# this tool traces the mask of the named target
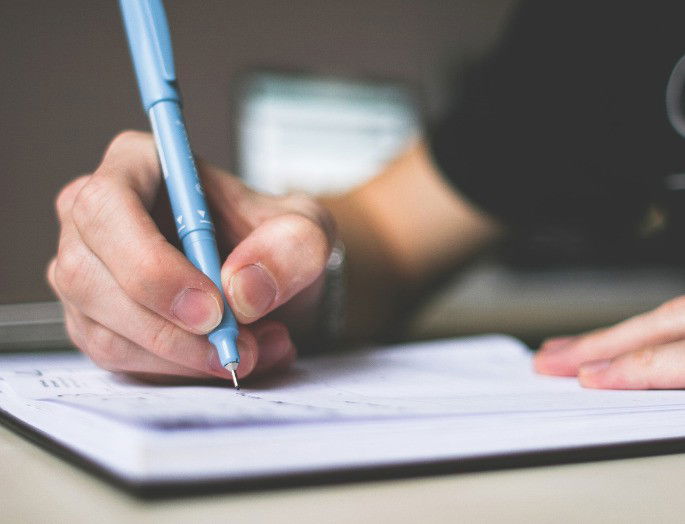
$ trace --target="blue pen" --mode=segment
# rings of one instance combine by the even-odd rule
[[[211,280],[221,291],[220,262],[212,223],[208,210],[190,146],[181,110],[180,92],[177,85],[169,30],[165,12],[161,0],[120,0],[119,3],[144,109],[149,116],[176,225],[187,258]],[[231,372],[235,387],[239,388],[236,372],[239,362],[239,354],[237,348],[238,324],[224,296],[224,313],[222,321],[209,335],[209,341],[216,347],[222,365]]]

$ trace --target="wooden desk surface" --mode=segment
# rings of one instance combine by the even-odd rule
[[[23,523],[113,523],[236,522],[322,523],[355,522],[391,523],[488,522],[682,522],[685,514],[685,454],[569,465],[410,479],[210,496],[149,502],[135,499],[24,440],[0,426],[0,523]]]

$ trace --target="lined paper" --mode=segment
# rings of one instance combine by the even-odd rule
[[[516,339],[497,335],[368,349],[299,361],[290,372],[272,379],[246,383],[238,393],[228,383],[164,386],[146,384],[98,369],[79,355],[41,355],[0,358],[0,408],[108,470],[136,482],[248,477],[419,463],[641,441],[685,436],[685,391],[602,391],[581,389],[575,379],[539,376],[532,371],[531,352]]]

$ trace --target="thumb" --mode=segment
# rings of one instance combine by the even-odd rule
[[[322,226],[310,218],[298,213],[287,213],[264,221],[235,247],[222,268],[222,283],[228,300],[239,321],[243,323],[252,322],[262,317],[288,301],[294,296],[314,282],[322,273],[331,250],[330,241]]]

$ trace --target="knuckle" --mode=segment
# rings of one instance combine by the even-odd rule
[[[151,141],[151,137],[149,133],[130,129],[128,130],[124,130],[118,133],[111,141],[107,149],[105,157],[122,149],[126,149],[139,144],[148,143]]]
[[[84,266],[85,262],[84,258],[74,249],[65,248],[60,250],[57,259],[54,270],[54,282],[59,291],[66,296],[73,295],[75,290],[78,288],[83,279]]]
[[[124,282],[122,282],[122,286],[128,296],[139,302],[146,301],[151,292],[155,293],[159,291],[160,286],[168,286],[172,281],[166,269],[172,266],[164,255],[156,247],[152,246],[150,248],[143,251],[134,263],[130,265],[130,272]]]
[[[164,358],[169,355],[174,344],[174,335],[178,328],[170,322],[164,321],[160,321],[154,328],[150,330],[150,336],[148,345],[148,349],[153,353]]]
[[[159,173],[158,160],[153,138],[151,134],[139,131],[128,130],[120,133],[111,141],[106,151],[98,171],[112,179],[118,179],[122,174],[122,168],[124,174],[138,173],[156,177]]]
[[[73,198],[72,191],[69,184],[60,190],[55,199],[55,209],[58,217],[62,217],[70,210],[73,203]]]
[[[71,181],[60,190],[55,199],[55,206],[58,216],[62,217],[71,210],[76,196],[85,183],[90,179],[90,175],[84,175]]]
[[[79,231],[83,231],[91,227],[96,224],[99,216],[112,196],[113,186],[106,178],[93,176],[80,190],[76,196],[72,207],[73,213],[73,219]]]

